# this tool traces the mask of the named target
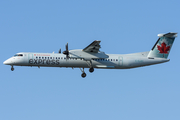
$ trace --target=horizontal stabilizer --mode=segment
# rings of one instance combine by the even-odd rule
[[[177,37],[177,33],[174,33],[170,32],[166,34],[158,34],[158,37]]]

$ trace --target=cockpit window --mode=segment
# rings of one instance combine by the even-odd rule
[[[14,57],[21,56],[23,56],[23,54],[18,54],[14,55]]]

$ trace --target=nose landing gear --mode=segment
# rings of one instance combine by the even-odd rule
[[[11,71],[14,71],[14,67],[12,65],[11,67]]]

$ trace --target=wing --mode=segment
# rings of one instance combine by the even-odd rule
[[[69,53],[71,56],[69,57],[74,58],[83,58],[85,60],[100,59],[106,58],[110,57],[103,52],[99,51],[100,47],[101,48],[99,44],[100,44],[101,41],[96,40],[94,41],[88,46],[82,50],[83,49],[75,50],[70,50]]]
[[[101,48],[99,44],[100,44],[101,41],[96,40],[95,41],[94,40],[91,44],[82,50],[85,52],[98,53],[100,48]]]

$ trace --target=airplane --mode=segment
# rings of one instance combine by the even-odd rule
[[[177,38],[177,33],[169,32],[170,33],[162,34],[158,34],[159,39],[157,41],[150,51],[146,52],[135,53],[129,54],[106,54],[103,52],[99,50],[101,48],[100,43],[102,41],[96,40],[94,41],[84,49],[79,49],[69,50],[68,47],[68,43],[65,45],[66,49],[62,54],[60,48],[59,53],[39,53],[25,52],[21,52],[16,54],[12,57],[3,62],[3,64],[11,66],[11,70],[14,71],[14,66],[36,66],[40,68],[41,67],[64,67],[79,68],[82,72],[81,76],[84,78],[86,77],[86,72],[85,74],[84,68],[89,68],[89,72],[92,73],[94,70],[94,68],[105,69],[127,69],[146,66],[162,63],[167,62],[171,59],[167,59],[172,46],[175,39],[176,36]]]

